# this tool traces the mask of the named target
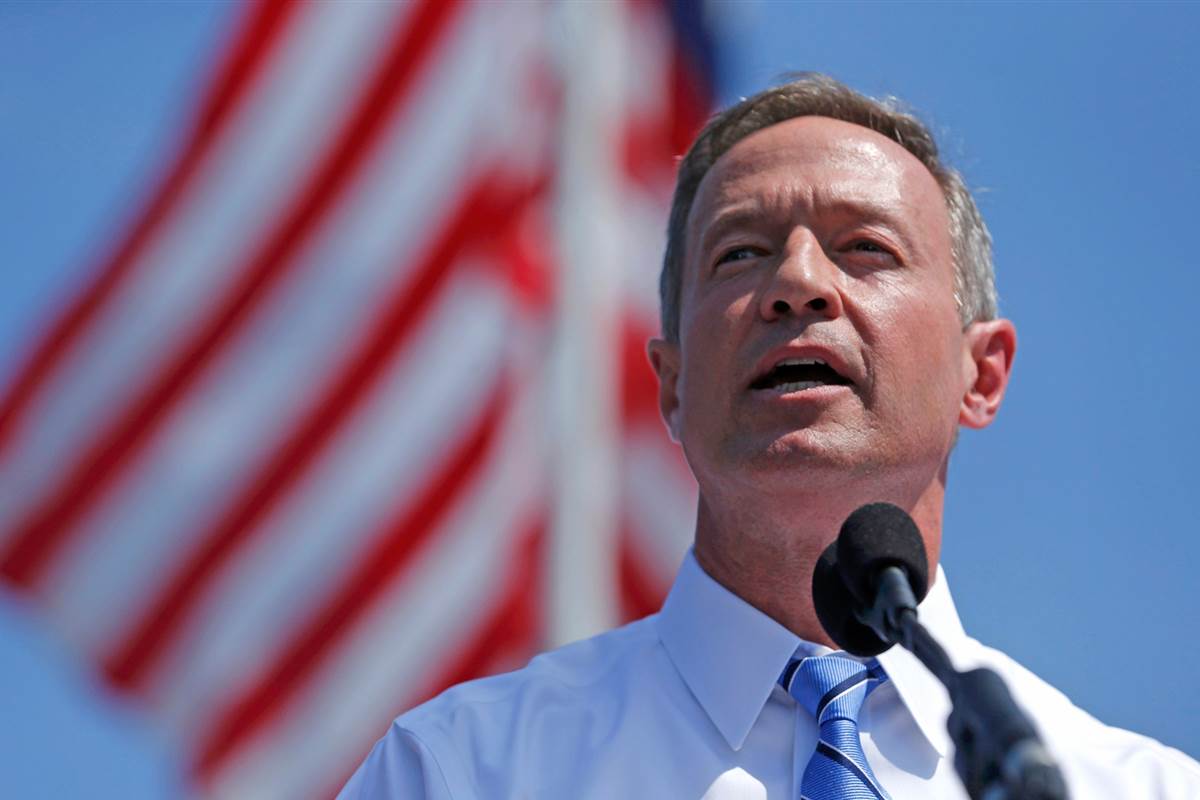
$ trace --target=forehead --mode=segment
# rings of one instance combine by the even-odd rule
[[[926,167],[898,143],[859,125],[823,117],[798,117],[770,126],[741,139],[715,162],[700,184],[688,218],[688,237],[690,244],[717,215],[734,208],[765,214],[852,208],[885,213],[926,237],[934,237],[929,246],[949,245],[948,218],[941,189]]]

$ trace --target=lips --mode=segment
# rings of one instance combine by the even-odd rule
[[[782,394],[831,385],[842,386],[852,385],[853,381],[841,374],[824,358],[813,356],[805,357],[784,357],[777,360],[751,382],[750,389],[774,391]]]

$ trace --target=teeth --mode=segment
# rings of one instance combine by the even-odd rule
[[[773,388],[776,393],[783,394],[804,390],[825,385],[824,383],[816,381],[802,381],[798,382],[783,383]]]
[[[821,359],[813,358],[792,358],[780,361],[775,366],[775,368],[787,366],[821,365],[828,366],[827,362]]]

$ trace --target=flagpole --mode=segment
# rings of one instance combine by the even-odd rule
[[[547,634],[551,647],[611,628],[618,620],[618,578],[617,574],[619,415],[620,386],[617,375],[617,350],[622,270],[620,265],[619,146],[624,107],[625,36],[622,4],[570,2],[557,5],[561,48],[557,55],[563,90],[563,102],[555,220],[560,268],[551,372],[554,501],[547,565]]]

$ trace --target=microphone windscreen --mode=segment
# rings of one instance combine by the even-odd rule
[[[843,525],[836,543],[838,565],[844,582],[851,593],[865,607],[875,603],[875,580],[880,570],[890,566],[900,567],[906,572],[912,591],[919,603],[928,591],[928,563],[923,540],[915,523],[906,511],[892,504],[880,502],[862,506],[852,513]]]
[[[858,620],[854,613],[855,601],[839,573],[837,561],[837,546],[836,541],[825,550],[814,568],[812,590],[815,609],[822,627],[838,647],[854,655],[862,657],[871,657],[886,651],[891,645],[883,640],[869,627]]]

